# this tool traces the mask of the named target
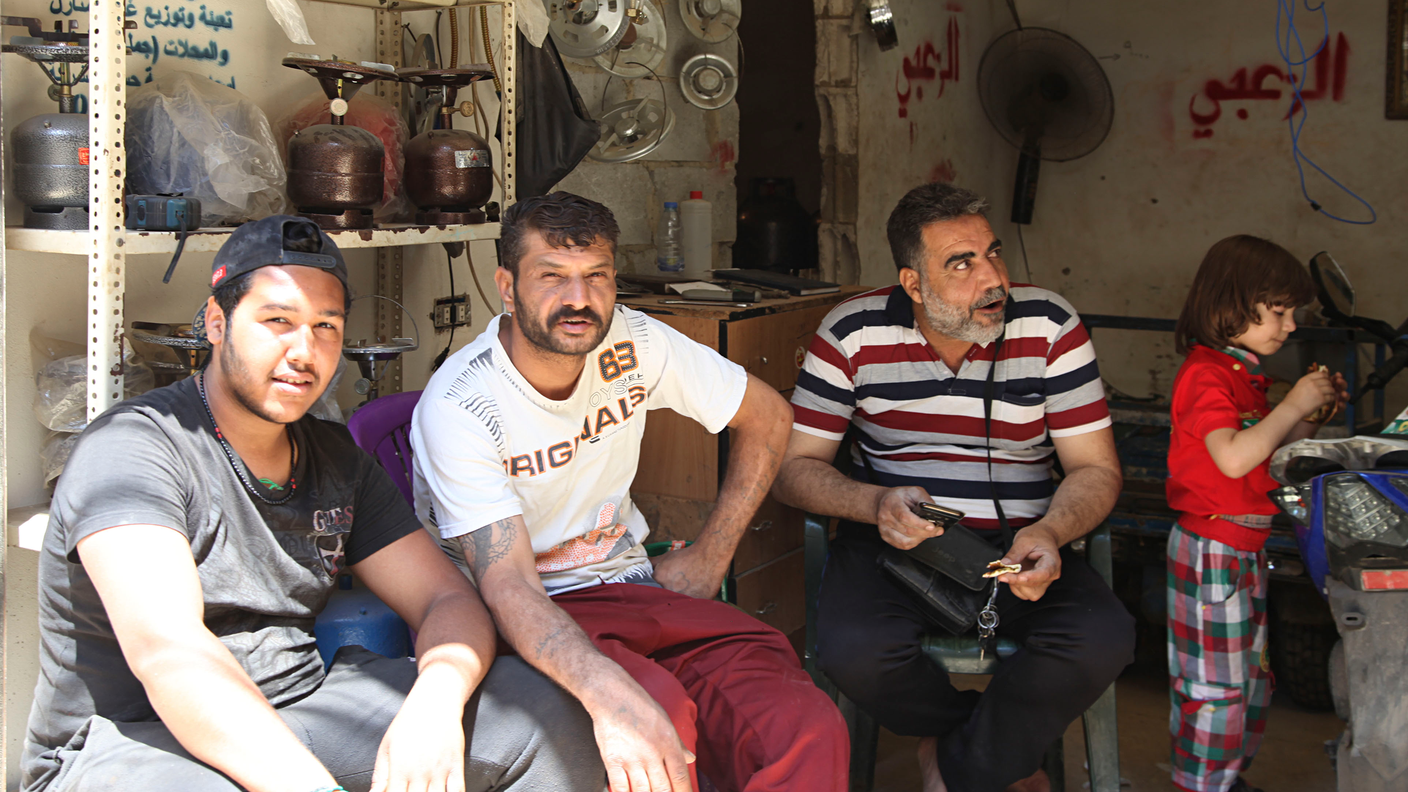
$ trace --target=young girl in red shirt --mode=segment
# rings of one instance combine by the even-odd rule
[[[1295,327],[1292,310],[1313,300],[1313,284],[1306,269],[1286,250],[1266,240],[1240,234],[1217,242],[1207,253],[1196,274],[1176,327],[1176,348],[1187,356],[1174,381],[1167,495],[1169,504],[1180,516],[1169,537],[1167,556],[1168,647],[1171,702],[1172,778],[1175,785],[1190,792],[1242,792],[1251,789],[1238,773],[1249,765],[1261,741],[1270,694],[1267,658],[1267,560],[1263,548],[1275,509],[1266,494],[1277,486],[1269,474],[1269,458],[1278,447],[1316,434],[1315,413],[1346,398],[1344,377],[1319,370],[1303,376],[1276,409],[1268,409],[1267,390],[1271,380],[1261,373],[1260,359],[1277,352]]]

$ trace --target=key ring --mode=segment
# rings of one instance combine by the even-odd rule
[[[988,631],[992,630],[997,626],[998,620],[997,615],[992,609],[983,609],[978,616],[978,625],[981,630]]]

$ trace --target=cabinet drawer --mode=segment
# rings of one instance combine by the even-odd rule
[[[803,546],[803,512],[783,505],[769,497],[765,500],[741,537],[735,552],[733,567],[736,575],[743,575]],[[714,508],[715,503],[632,491],[632,500],[651,529],[647,542],[682,540],[693,542]]]
[[[709,433],[698,423],[669,409],[650,411],[643,435],[637,472],[631,487],[632,491],[713,502],[717,498],[719,481],[719,437]]]
[[[747,613],[786,634],[805,625],[805,600],[804,551],[799,548],[770,563],[736,577],[737,605]]]
[[[694,541],[714,507],[714,502],[688,499],[637,491],[633,489],[630,498],[651,529],[646,542],[685,540],[690,542]]]
[[[750,318],[727,323],[727,357],[743,366],[748,371],[781,392],[794,386],[802,361],[818,326],[834,305],[827,304],[807,309]]]
[[[781,504],[768,497],[759,508],[740,540],[734,558],[734,570],[741,575],[770,562],[801,546],[803,542],[803,513],[799,510]]]

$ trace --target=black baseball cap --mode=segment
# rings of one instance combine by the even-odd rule
[[[212,266],[211,289],[215,290],[220,284],[264,266],[307,266],[327,270],[341,281],[345,292],[348,288],[348,271],[344,260],[334,241],[313,220],[289,215],[274,215],[239,226],[215,255]]]

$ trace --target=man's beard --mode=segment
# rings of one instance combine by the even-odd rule
[[[252,393],[254,389],[250,382],[253,378],[228,333],[220,349],[220,363],[222,378],[227,389],[235,402],[254,415],[268,422],[282,424],[292,423],[302,418],[303,413],[289,420],[283,420],[267,411]],[[306,369],[293,369],[301,373],[306,373]]]
[[[528,341],[541,350],[559,355],[572,356],[584,355],[599,345],[609,330],[609,325],[589,308],[576,309],[561,307],[555,311],[544,321],[520,299],[515,282],[514,291],[516,320],[520,330]],[[596,325],[597,332],[589,336],[561,339],[555,336],[550,329],[565,319],[583,319]]]
[[[994,287],[985,292],[970,306],[962,307],[946,302],[930,289],[927,281],[921,278],[920,288],[925,316],[931,328],[938,333],[961,341],[982,345],[991,343],[1001,336],[1005,328],[1005,308],[991,317],[991,325],[987,320],[976,315],[977,309],[1007,298],[1008,292],[1002,287]]]

